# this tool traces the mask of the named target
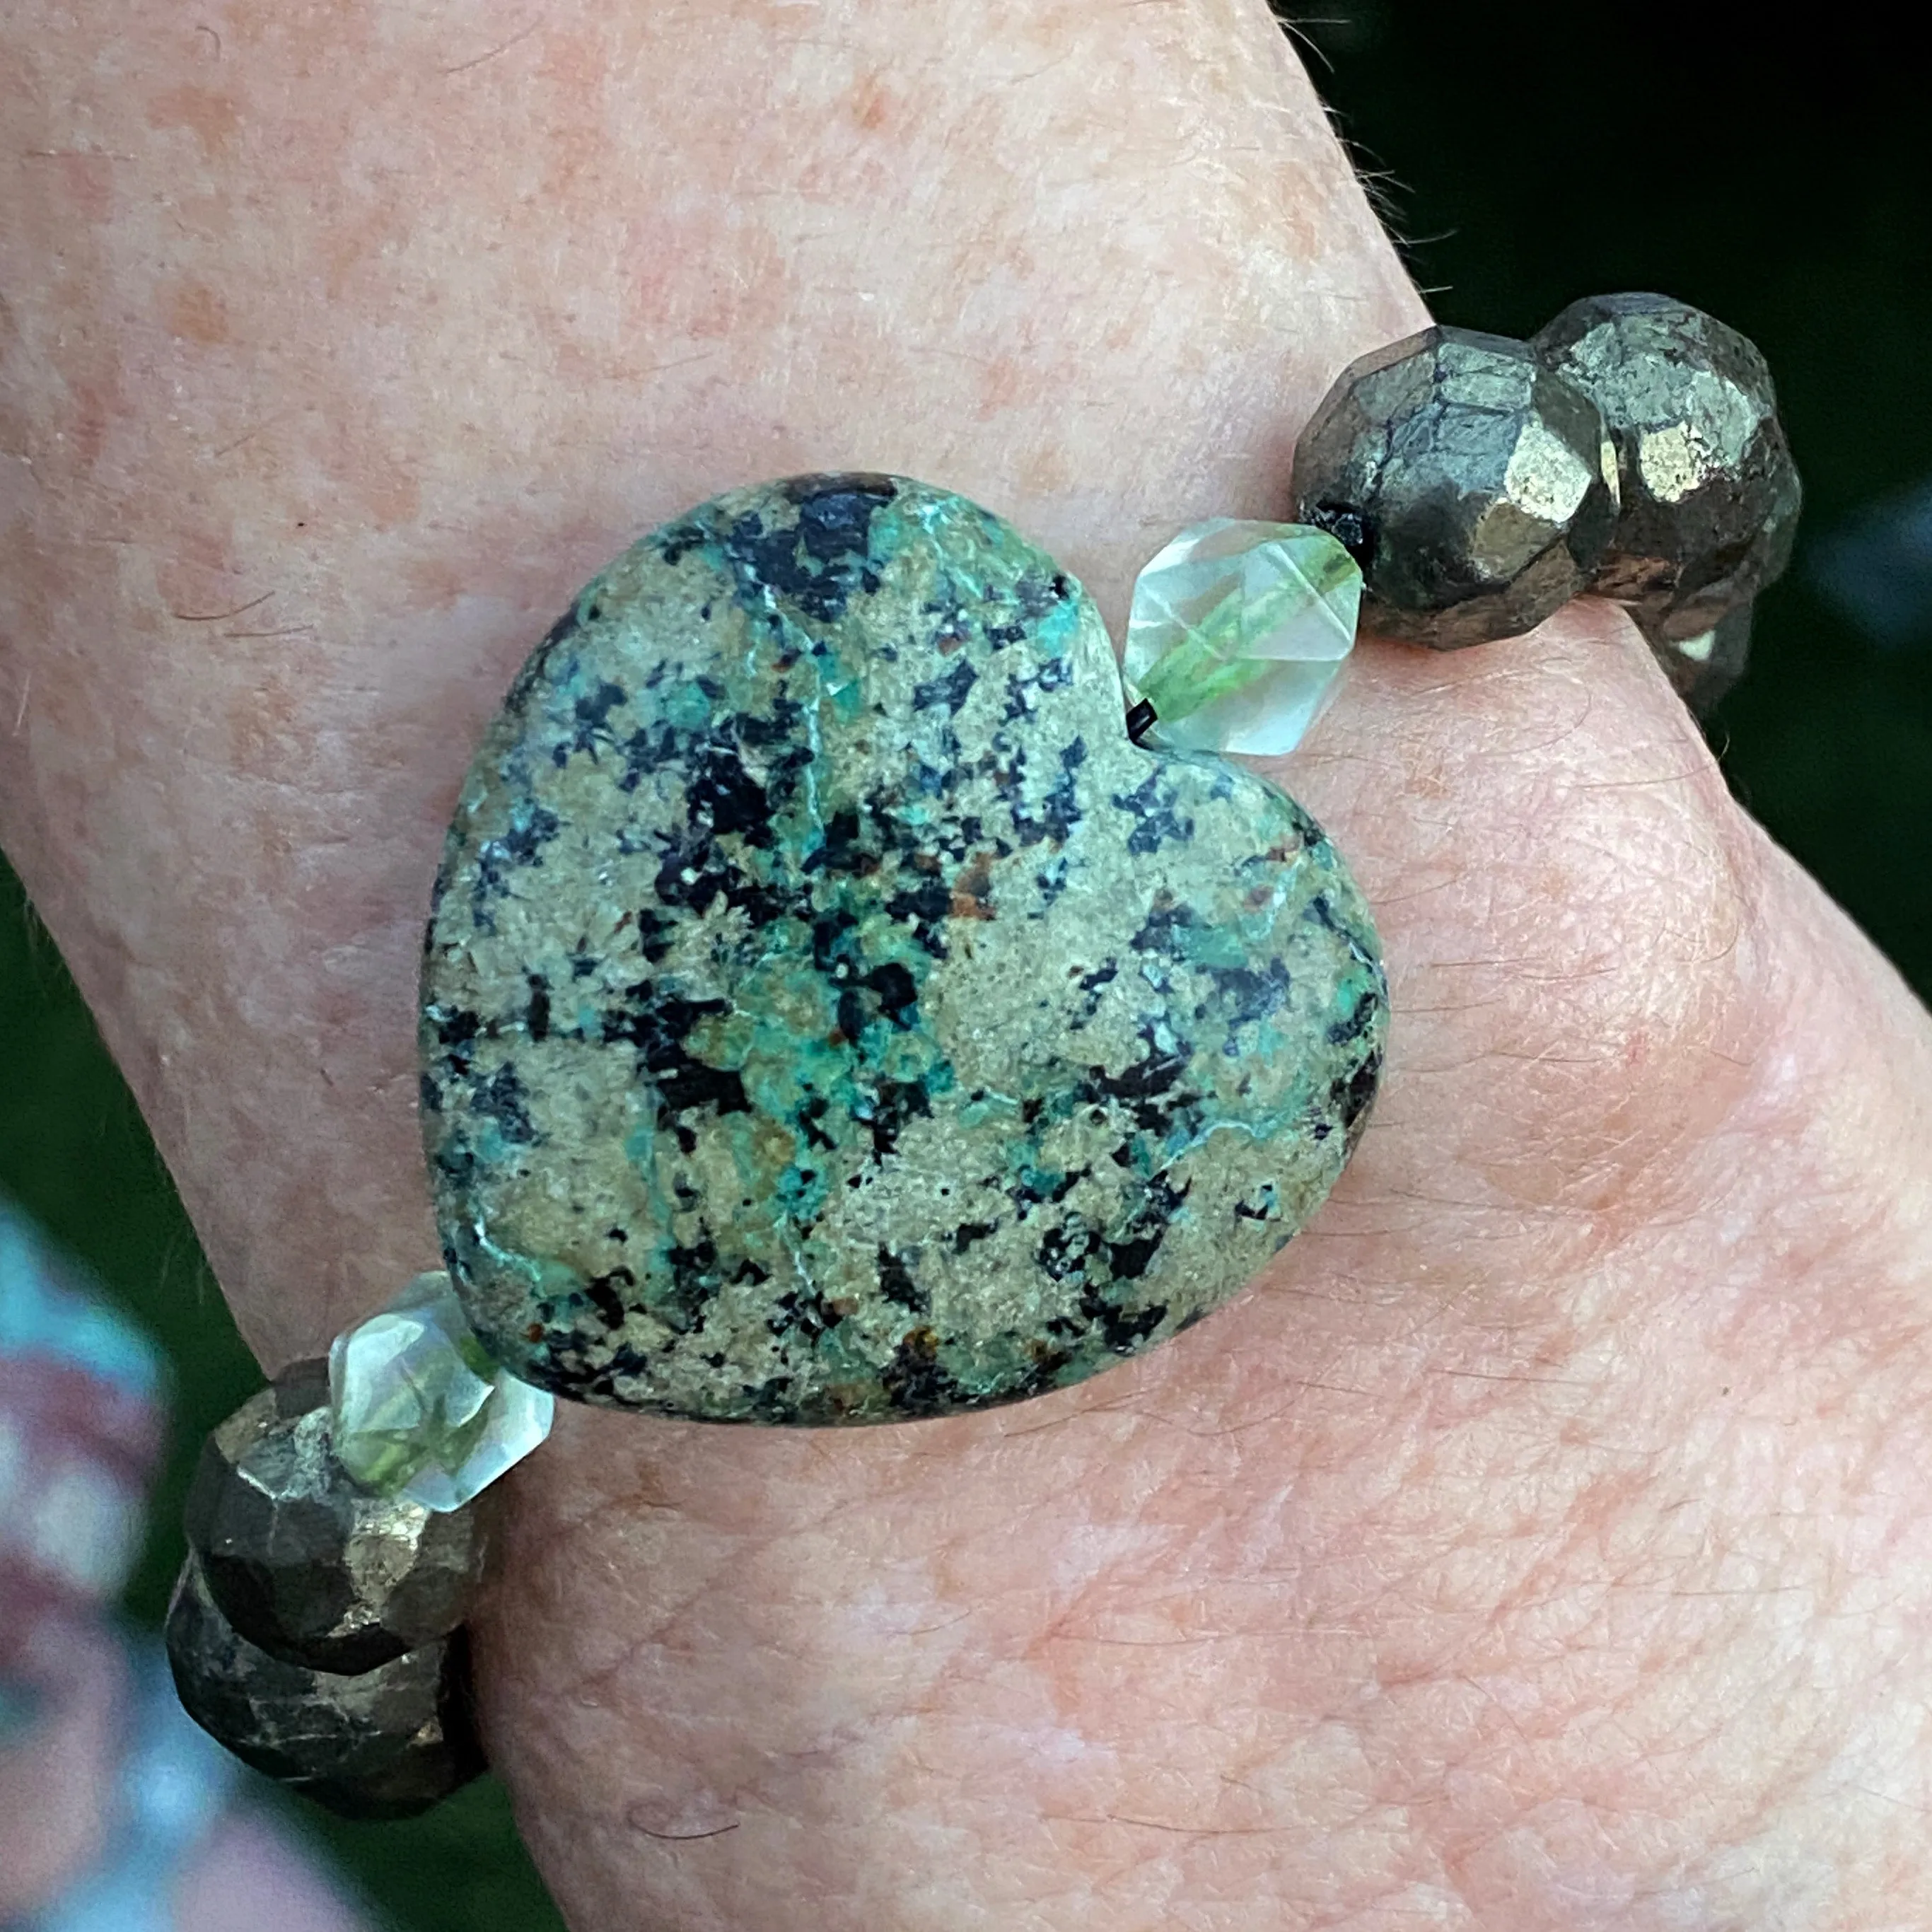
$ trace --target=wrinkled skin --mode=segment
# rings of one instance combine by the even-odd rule
[[[1744,814],[1626,620],[1583,604],[1526,639],[1442,657],[1372,643],[1287,778],[1352,860],[1387,939],[1395,1016],[1388,1084],[1360,1156],[1322,1215],[1245,1299],[1151,1358],[1012,1412],[858,1434],[729,1432],[573,1410],[514,1482],[500,1586],[480,1637],[488,1732],[536,1857],[581,1932],[978,1932],[1904,1928],[1932,1922],[1927,1763],[1932,1031],[1896,976]],[[471,0],[124,8],[21,0],[0,23],[0,831],[140,1096],[245,1332],[269,1366],[312,1352],[434,1257],[412,1113],[412,973],[441,830],[471,745],[520,657],[578,584],[643,528],[734,483],[818,467],[900,470],[955,487],[1009,515],[1086,580],[1118,626],[1136,566],[1190,520],[1282,512],[1295,432],[1341,366],[1424,319],[1280,32],[1253,0],[835,0],[615,8]]]

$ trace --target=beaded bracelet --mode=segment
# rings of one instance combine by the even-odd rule
[[[732,491],[661,527],[589,585],[522,668],[472,764],[449,833],[428,928],[421,993],[422,1117],[446,1264],[315,1361],[290,1368],[209,1438],[189,1498],[189,1556],[168,1618],[170,1658],[188,1710],[244,1760],[351,1816],[399,1816],[433,1802],[480,1769],[462,1628],[487,1541],[478,1494],[548,1434],[556,1396],[689,1420],[826,1426],[944,1415],[1064,1388],[1173,1336],[1232,1297],[1316,1211],[1361,1136],[1382,1064],[1387,986],[1370,910],[1322,830],[1276,786],[1221,754],[1289,750],[1330,698],[1357,629],[1445,650],[1520,634],[1584,592],[1622,601],[1678,690],[1706,706],[1743,668],[1750,602],[1789,560],[1800,495],[1762,357],[1723,324],[1657,296],[1580,302],[1529,342],[1433,327],[1345,370],[1300,439],[1288,525],[1216,518],[1178,535],[1138,576],[1121,671],[1082,587],[1003,520],[955,494],[897,476],[815,475]]]

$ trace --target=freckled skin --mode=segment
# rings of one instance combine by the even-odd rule
[[[1006,524],[958,496],[900,478],[829,475],[736,490],[658,530],[587,587],[525,666],[477,757],[451,834],[425,952],[422,1035],[425,1128],[444,1244],[481,1332],[522,1375],[578,1399],[700,1419],[810,1424],[867,1422],[982,1408],[1072,1383],[1177,1334],[1243,1286],[1326,1197],[1364,1120],[1382,1060],[1387,998],[1372,924],[1334,849],[1292,800],[1245,769],[1134,746],[1105,628],[1082,589]]]

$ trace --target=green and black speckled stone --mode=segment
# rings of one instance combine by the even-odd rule
[[[1371,920],[1341,860],[1306,813],[1261,778],[1218,758],[1144,750],[1125,735],[1121,688],[1102,620],[1082,588],[1004,522],[958,496],[901,478],[810,476],[729,493],[647,536],[587,587],[520,673],[472,765],[450,834],[427,941],[421,1033],[425,1136],[447,1262],[479,1334],[516,1374],[576,1399],[686,1418],[788,1424],[872,1422],[980,1408],[1072,1383],[1169,1337],[1237,1292],[1316,1209],[1337,1178],[1373,1095],[1387,1015]]]

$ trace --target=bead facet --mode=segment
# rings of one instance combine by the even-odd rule
[[[1216,518],[1183,530],[1138,574],[1134,587],[1123,664],[1130,701],[1146,700],[1157,720],[1144,742],[1178,748],[1270,755],[1293,749],[1324,706],[1354,640],[1363,580],[1353,557],[1333,536],[1309,526]]]
[[[1529,346],[1547,366],[1588,395],[1601,412],[1618,454],[1622,510],[1590,590],[1630,604],[1646,634],[1666,641],[1697,638],[1712,631],[1727,614],[1751,602],[1789,563],[1802,495],[1777,413],[1774,388],[1764,358],[1748,338],[1700,310],[1660,295],[1633,293],[1589,298],[1571,304],[1538,334]]]
[[[446,1274],[436,1271],[417,1276],[388,1310],[338,1336],[330,1349],[328,1373],[335,1454],[356,1479],[380,1496],[401,1498],[436,1513],[458,1510],[546,1439],[554,1415],[554,1396],[509,1375],[494,1360],[472,1331]]]
[[[382,1498],[355,1482],[332,1453],[328,1365],[320,1360],[295,1364],[218,1427],[205,1443],[188,1494],[185,1528],[214,1600],[242,1636],[280,1660],[335,1673],[366,1671],[448,1633],[462,1621],[483,1562],[483,1528],[478,1511],[439,1514],[403,1497]]]
[[[350,1676],[322,1672],[274,1658],[236,1633],[210,1594],[197,1558],[190,1553],[176,1584],[164,1628],[168,1658],[184,1708],[219,1742],[249,1765],[346,1817],[376,1820],[411,1816],[440,1801],[485,1768],[471,1713],[466,1632],[412,1650],[369,1671]]]
[[[1293,488],[1298,520],[1334,532],[1360,562],[1365,580],[1360,623],[1368,632],[1442,649],[1458,648],[1531,630],[1584,588],[1597,566],[1617,517],[1618,482],[1614,452],[1597,406],[1576,387],[1542,366],[1525,345],[1499,336],[1436,326],[1360,358],[1340,378],[1304,432],[1295,454]]]

